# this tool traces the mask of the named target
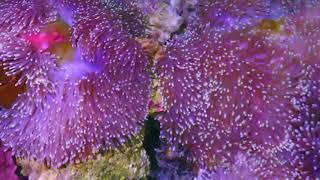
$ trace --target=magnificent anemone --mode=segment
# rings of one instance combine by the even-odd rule
[[[36,29],[40,25],[45,24],[49,22],[54,21],[57,17],[56,11],[54,11],[52,6],[49,5],[46,1],[38,0],[27,1],[15,0],[4,0],[0,2],[0,21],[1,29],[0,27],[1,32],[10,31],[10,32],[19,33],[23,30],[32,30]]]
[[[242,152],[263,157],[276,158],[273,162],[266,166],[266,171],[259,177],[272,177],[277,175],[271,170],[282,165],[282,159],[276,159],[277,151],[281,151],[281,147],[286,141],[289,133],[287,129],[290,118],[296,113],[291,108],[289,95],[293,88],[287,86],[286,80],[287,72],[291,72],[286,66],[289,55],[279,45],[269,40],[267,34],[254,29],[244,32],[235,30],[231,32],[218,32],[207,30],[199,34],[195,31],[188,31],[182,36],[176,36],[166,47],[167,55],[158,62],[156,72],[160,82],[160,89],[164,98],[164,108],[168,111],[158,116],[162,129],[162,137],[166,138],[169,143],[180,143],[193,152],[200,166],[209,167],[216,167],[220,164],[230,162],[238,152]]]
[[[314,178],[319,176],[319,154],[318,115],[319,79],[316,74],[319,74],[319,24],[319,8],[305,4],[300,13],[294,13],[280,21],[269,19],[263,19],[246,24],[246,29],[238,28],[242,21],[232,29],[225,29],[223,25],[202,27],[193,27],[182,35],[176,36],[166,46],[167,55],[159,61],[156,67],[156,71],[164,101],[166,112],[158,116],[162,129],[162,137],[166,138],[172,144],[179,143],[192,152],[200,167],[214,167],[215,171],[225,164],[229,169],[234,162],[234,156],[240,152],[258,162],[258,166],[253,167],[255,176],[259,178],[300,178],[305,177]],[[217,22],[214,18],[207,18],[212,21]],[[222,23],[226,22],[221,18]]]
[[[122,22],[116,19],[112,12],[99,6],[85,6],[71,3],[75,8],[63,5],[66,9],[56,9],[61,19],[42,25],[38,32],[31,32],[16,37],[6,32],[1,37],[1,63],[7,77],[19,75],[19,79],[16,84],[25,83],[25,92],[20,94],[13,104],[0,112],[0,137],[6,147],[11,148],[14,154],[20,157],[33,158],[44,161],[49,165],[59,167],[67,162],[76,162],[92,157],[95,153],[111,149],[119,146],[139,130],[139,125],[144,119],[146,115],[149,96],[150,79],[147,70],[147,60],[144,51],[137,41],[133,40],[121,26],[115,22]],[[64,16],[69,13],[72,16]]]

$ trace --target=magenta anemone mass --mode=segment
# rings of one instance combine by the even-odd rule
[[[248,157],[247,163],[255,162],[249,172],[258,178],[314,178],[319,177],[319,139],[318,124],[319,77],[315,74],[319,74],[319,10],[317,6],[312,7],[306,3],[299,13],[279,13],[286,16],[280,21],[264,19],[251,23],[244,23],[243,29],[227,22],[222,18],[222,22],[233,27],[225,29],[223,25],[218,25],[216,29],[210,23],[205,27],[192,27],[183,34],[175,36],[166,46],[167,53],[158,63],[156,67],[157,78],[160,82],[160,89],[164,98],[164,105],[166,112],[158,116],[162,130],[162,137],[166,138],[169,144],[181,144],[193,153],[194,158],[198,163],[200,167],[209,168],[213,167],[213,176],[231,178],[239,172],[232,173],[232,164],[236,164],[234,157],[240,153]],[[228,167],[231,171],[224,174],[217,172],[222,167]],[[213,24],[218,21],[213,18],[208,18]],[[275,29],[270,28],[269,24],[274,24]],[[229,12],[225,9],[219,15]],[[240,171],[242,167],[234,167]]]
[[[158,117],[163,130],[162,136],[168,139],[168,143],[180,143],[193,152],[200,166],[209,167],[215,167],[222,163],[232,162],[234,156],[241,151],[250,156],[268,157],[267,160],[261,158],[260,165],[264,164],[265,170],[257,171],[257,177],[291,177],[291,174],[283,175],[275,171],[275,167],[283,169],[283,159],[274,159],[280,146],[286,141],[289,133],[287,129],[290,118],[294,116],[288,96],[293,89],[285,84],[287,70],[278,71],[278,67],[283,67],[288,57],[286,51],[276,44],[271,42],[263,32],[255,30],[245,32],[237,31],[222,33],[209,30],[200,34],[189,30],[182,37],[177,36],[166,46],[167,54],[157,65],[157,75],[160,81],[161,91],[164,98],[164,104],[167,112]]]
[[[21,82],[26,83],[26,91],[20,95],[11,107],[0,112],[0,137],[6,147],[11,148],[14,154],[20,157],[33,158],[46,162],[49,166],[59,167],[68,162],[77,162],[93,157],[96,153],[116,148],[138,132],[140,125],[146,116],[149,93],[150,79],[147,70],[147,59],[143,49],[121,26],[121,22],[111,11],[100,6],[82,6],[79,0],[80,4],[72,2],[70,6],[63,4],[56,7],[68,7],[54,9],[60,18],[51,25],[41,24],[45,28],[34,34],[27,34],[28,39],[23,36],[12,36],[8,32],[1,36],[1,62],[8,76],[21,74]],[[69,39],[64,29],[72,29]],[[55,38],[57,33],[67,38],[63,39]],[[39,46],[33,44],[40,41],[47,46]],[[54,33],[50,34],[51,30],[45,27],[53,27]],[[65,16],[69,21],[62,22]],[[70,8],[72,4],[75,8]]]

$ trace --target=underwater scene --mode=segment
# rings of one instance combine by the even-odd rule
[[[0,180],[320,180],[320,0],[0,0]]]

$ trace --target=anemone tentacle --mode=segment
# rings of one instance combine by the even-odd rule
[[[266,18],[270,16],[271,8],[271,1],[267,0],[231,1],[228,0],[224,1],[219,1],[207,0],[203,1],[199,1],[195,5],[196,14],[192,16],[191,15],[190,20],[187,20],[189,25],[193,27],[203,27],[209,26],[217,30],[224,31],[228,31],[231,29],[244,29],[248,26],[254,25],[262,19]]]
[[[57,17],[57,13],[54,8],[45,1],[39,0],[24,1],[18,0],[5,0],[0,2],[0,18],[1,32],[10,32],[18,34],[24,31],[37,31],[39,26],[55,21]]]
[[[108,10],[109,9],[121,20],[123,28],[133,37],[141,37],[146,36],[146,29],[145,31],[146,25],[146,20],[145,16],[142,11],[139,7],[139,4],[137,0],[104,0],[104,4]]]

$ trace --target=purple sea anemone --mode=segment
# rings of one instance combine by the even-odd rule
[[[38,0],[27,1],[15,0],[4,0],[0,2],[0,23],[1,27],[0,29],[2,33],[8,31],[16,33],[21,33],[22,30],[29,30],[36,29],[40,25],[48,23],[56,20],[57,16],[56,11],[53,11],[53,7],[49,5],[46,1]]]
[[[4,33],[1,37],[1,62],[7,76],[20,75],[20,82],[26,84],[26,91],[20,94],[12,106],[0,112],[0,137],[6,147],[10,147],[16,156],[36,159],[45,162],[49,165],[59,167],[68,162],[77,162],[91,157],[98,152],[116,148],[138,132],[140,125],[146,116],[149,97],[150,81],[147,69],[147,59],[144,51],[137,41],[133,40],[123,28],[115,22],[120,22],[112,12],[100,6],[87,7],[80,5],[72,12],[66,12],[73,16],[60,15],[60,9],[56,9],[61,18],[56,21],[43,25],[39,32],[28,33],[21,36],[15,37],[8,33]],[[70,17],[71,22],[65,21],[63,17]]]
[[[175,37],[166,47],[167,55],[158,61],[156,73],[160,81],[161,92],[164,98],[164,104],[167,112],[158,116],[162,129],[162,137],[167,138],[169,143],[180,143],[193,152],[195,159],[201,167],[217,167],[221,164],[230,163],[235,155],[240,152],[244,152],[250,156],[267,157],[268,161],[276,159],[264,167],[266,171],[256,176],[263,177],[293,177],[296,173],[292,172],[287,175],[279,174],[273,170],[281,167],[286,161],[282,159],[277,159],[277,154],[281,149],[282,144],[287,141],[290,118],[294,117],[295,113],[292,109],[289,96],[293,90],[287,81],[287,73],[292,71],[287,66],[290,57],[283,48],[269,39],[269,33],[254,29],[243,31],[236,30],[229,32],[218,32],[207,30],[202,33],[187,31],[184,35]]]
[[[166,112],[158,116],[162,130],[162,137],[167,139],[170,144],[182,144],[186,149],[190,150],[201,168],[211,168],[216,171],[222,166],[230,167],[234,163],[234,158],[238,153],[242,153],[258,162],[258,166],[254,166],[252,171],[257,178],[301,178],[305,177],[314,178],[319,177],[318,112],[319,83],[319,55],[320,50],[319,41],[319,8],[305,5],[306,11],[302,8],[301,13],[295,13],[280,20],[265,19],[250,21],[254,23],[244,23],[245,29],[237,28],[242,23],[238,20],[236,24],[220,21],[236,28],[227,29],[223,25],[200,27],[192,27],[182,35],[175,36],[166,46],[167,55],[158,62],[156,68]],[[213,24],[218,21],[213,18],[208,18]],[[221,14],[229,12],[225,8]]]

